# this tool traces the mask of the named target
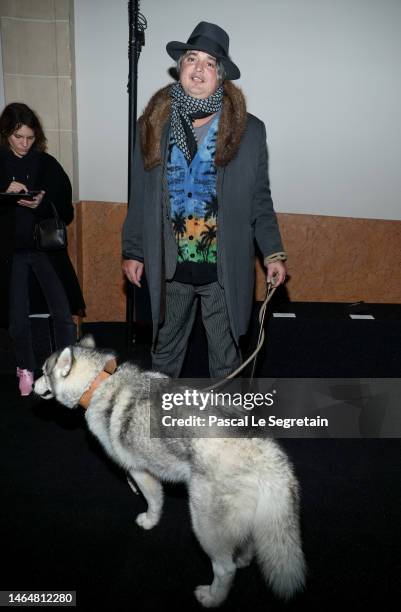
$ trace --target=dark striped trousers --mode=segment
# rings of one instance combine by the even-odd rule
[[[154,370],[162,372],[172,377],[176,377],[180,375],[188,344],[188,339],[194,323],[198,303],[200,299],[202,319],[207,335],[210,377],[215,378],[224,378],[241,364],[241,356],[239,348],[232,337],[224,293],[224,289],[216,282],[197,286],[172,281],[166,283],[166,298],[165,319],[159,331],[155,346],[152,352],[152,366]]]

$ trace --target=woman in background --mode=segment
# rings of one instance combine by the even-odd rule
[[[21,199],[10,201],[4,196],[0,201],[0,256],[2,260],[1,270],[3,291],[1,296],[2,310],[8,312],[9,331],[14,347],[21,395],[28,395],[32,392],[33,373],[36,366],[34,358],[29,316],[30,312],[29,277],[32,272],[37,278],[52,318],[56,348],[76,342],[76,328],[71,314],[82,314],[85,306],[77,278],[66,249],[49,252],[37,251],[34,240],[34,225],[40,219],[54,217],[51,202],[65,223],[69,224],[73,220],[72,192],[69,178],[55,158],[46,153],[46,138],[37,115],[23,103],[11,103],[5,107],[0,117],[0,193],[10,192],[21,193]],[[25,199],[23,193],[29,191],[39,191],[33,200]]]

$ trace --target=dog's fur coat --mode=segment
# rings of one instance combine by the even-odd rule
[[[227,596],[237,568],[247,566],[255,555],[267,581],[277,596],[288,599],[304,585],[305,565],[301,546],[298,511],[298,484],[286,455],[272,439],[188,438],[150,438],[151,401],[149,397],[149,378],[159,376],[152,372],[142,371],[133,364],[125,363],[95,390],[86,413],[87,426],[99,440],[109,455],[127,472],[132,488],[139,487],[148,504],[147,511],[137,516],[136,523],[144,529],[151,529],[159,522],[162,510],[163,493],[160,481],[185,482],[188,489],[191,518],[194,531],[202,547],[211,559],[214,575],[213,584],[196,587],[195,594],[200,603],[208,608],[220,605]],[[79,344],[54,353],[44,364],[43,375],[35,383],[34,392],[45,399],[55,398],[70,409],[76,407],[82,395],[114,354],[95,349],[92,337],[86,337]]]

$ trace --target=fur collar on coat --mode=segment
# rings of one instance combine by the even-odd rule
[[[219,124],[215,160],[216,166],[225,166],[236,156],[246,125],[247,118],[245,98],[241,90],[230,82],[226,80],[224,87],[223,105]],[[161,163],[161,139],[163,130],[170,117],[171,101],[169,94],[170,84],[156,92],[150,100],[143,114],[139,120],[142,156],[145,170],[150,170]]]

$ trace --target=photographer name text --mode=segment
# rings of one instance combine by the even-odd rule
[[[164,415],[161,420],[163,426],[168,427],[234,427],[238,428],[247,427],[253,427],[257,428],[265,427],[290,429],[293,428],[327,428],[329,425],[328,419],[317,416],[313,418],[308,417],[296,418],[279,418],[272,414],[267,418],[255,417],[257,416],[249,414],[239,417],[231,417],[227,418],[210,415],[204,417],[193,415],[183,418],[179,418],[168,415]]]

